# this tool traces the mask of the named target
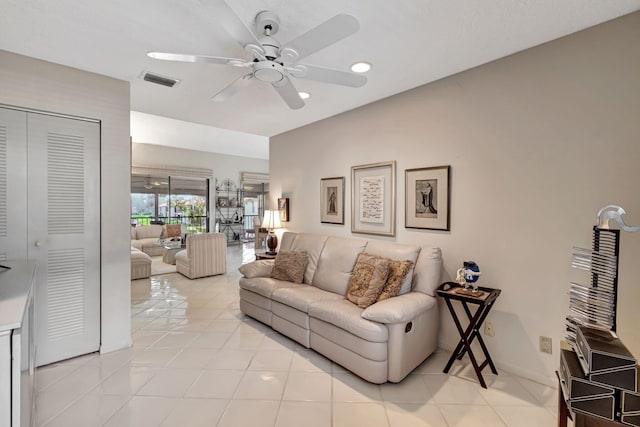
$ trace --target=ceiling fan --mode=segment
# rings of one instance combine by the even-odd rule
[[[359,28],[359,21],[351,15],[339,14],[283,45],[272,36],[279,30],[279,20],[273,12],[265,11],[258,13],[255,20],[257,29],[262,34],[257,37],[253,34],[223,0],[214,0],[215,16],[224,29],[238,41],[254,59],[244,59],[188,54],[153,52],[146,54],[153,59],[184,62],[197,62],[228,65],[249,69],[249,72],[241,76],[211,98],[215,101],[224,101],[249,84],[254,79],[271,84],[291,109],[299,109],[305,105],[292,82],[291,77],[299,78],[352,87],[361,87],[367,82],[366,77],[358,74],[306,64],[297,63],[302,59],[357,32]]]

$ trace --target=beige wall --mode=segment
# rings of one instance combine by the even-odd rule
[[[382,161],[397,160],[397,235],[394,241],[425,245],[438,245],[443,249],[446,280],[451,280],[463,260],[476,260],[483,271],[480,283],[504,290],[488,320],[495,322],[495,338],[485,338],[495,361],[504,369],[552,384],[559,360],[558,345],[564,334],[563,320],[569,303],[566,294],[570,280],[588,283],[590,277],[570,268],[571,246],[589,247],[597,210],[607,204],[619,204],[627,210],[627,223],[640,225],[640,167],[640,12],[340,115],[272,138],[270,142],[271,198],[290,197],[290,221],[288,229],[350,236],[350,166]],[[404,229],[404,169],[450,164],[452,168],[451,232]],[[618,333],[634,354],[640,358],[640,309],[640,288],[634,270],[640,251],[640,234],[623,233],[621,239]],[[346,222],[344,227],[319,223],[319,190],[321,177],[346,176]],[[458,338],[448,313],[442,311],[441,347],[453,349]],[[553,337],[554,355],[538,353],[538,336]],[[398,66],[398,78],[402,78],[402,68],[408,64]]]
[[[0,50],[0,104],[90,118],[101,120],[101,232],[103,237],[101,247],[101,352],[127,347],[131,345],[130,324],[130,248],[129,225],[130,152],[129,136],[130,108],[129,83],[99,75],[34,59]]]

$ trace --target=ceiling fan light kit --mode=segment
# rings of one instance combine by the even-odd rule
[[[304,107],[304,101],[292,82],[291,77],[351,87],[362,87],[368,79],[359,74],[306,64],[299,64],[298,61],[335,43],[359,31],[359,21],[351,15],[339,14],[292,40],[283,46],[272,36],[278,32],[280,25],[277,15],[270,11],[263,11],[257,14],[255,23],[260,36],[256,37],[244,24],[226,2],[219,0],[214,2],[221,24],[244,48],[254,58],[249,60],[245,59],[175,53],[149,52],[148,56],[154,59],[183,62],[198,62],[227,65],[243,68],[250,68],[251,72],[241,75],[211,98],[215,101],[225,101],[237,92],[250,84],[253,79],[271,84],[277,92],[290,108],[295,109]]]
[[[362,61],[363,62],[358,62],[353,64],[350,68],[352,72],[359,73],[364,73],[368,72],[371,68],[372,66],[370,63]]]

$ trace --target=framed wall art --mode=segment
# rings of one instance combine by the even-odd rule
[[[344,224],[344,177],[335,177],[331,178],[321,178],[320,203],[321,211],[320,213],[321,223]]]
[[[392,161],[356,166],[351,167],[351,229],[352,233],[360,233],[395,237],[395,224],[396,202],[395,194],[396,188],[395,176],[396,162]]]
[[[289,198],[278,198],[278,209],[280,216],[280,221],[288,222],[289,220]]]
[[[405,228],[411,228],[441,230],[450,231],[450,165],[444,166],[411,169],[405,170]]]

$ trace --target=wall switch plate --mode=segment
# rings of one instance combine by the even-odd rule
[[[539,351],[545,353],[552,354],[552,339],[549,337],[540,336],[539,339]]]
[[[484,325],[484,334],[487,336],[494,337],[495,333],[495,330],[493,322],[489,321],[486,321]]]

